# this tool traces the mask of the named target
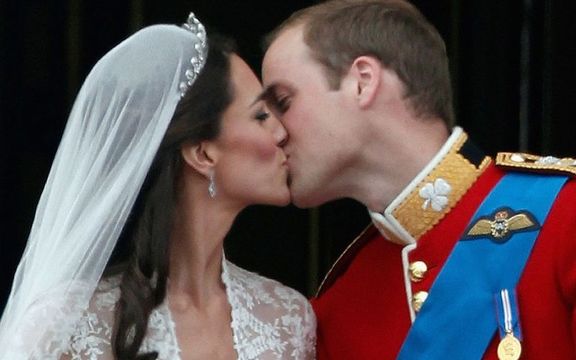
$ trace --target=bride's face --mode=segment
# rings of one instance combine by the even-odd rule
[[[236,55],[231,55],[230,71],[233,101],[223,114],[220,134],[215,141],[219,155],[215,167],[215,180],[219,197],[224,196],[243,205],[259,204],[280,205],[288,205],[290,197],[287,182],[287,170],[286,157],[280,145],[286,140],[287,134],[284,128],[277,118],[269,112],[263,101],[256,101],[262,90],[261,83],[246,63]]]

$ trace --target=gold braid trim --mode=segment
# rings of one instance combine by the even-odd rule
[[[573,177],[576,176],[576,159],[572,158],[557,158],[550,156],[542,156],[520,153],[511,153],[503,152],[497,154],[496,161],[496,165],[510,170],[531,171],[543,173],[558,174],[569,175]]]
[[[467,139],[467,135],[462,133],[447,154],[438,164],[393,211],[393,215],[402,226],[416,239],[420,238],[426,232],[431,229],[452,209],[490,163],[491,159],[487,155],[477,167],[458,152]],[[437,179],[443,179],[451,186],[451,192],[447,194],[448,204],[440,211],[436,211],[430,206],[424,207],[425,199],[420,196],[420,190],[427,184],[434,184]]]

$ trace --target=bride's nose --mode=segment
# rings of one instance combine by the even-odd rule
[[[270,119],[273,123],[272,133],[277,145],[281,147],[285,144],[288,138],[288,134],[285,128],[279,120],[272,114]]]

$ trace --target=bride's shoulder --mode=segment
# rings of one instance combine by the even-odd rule
[[[120,276],[113,276],[109,277],[105,277],[100,280],[93,292],[88,305],[84,311],[81,320],[78,324],[78,329],[80,333],[85,333],[85,327],[92,328],[97,325],[105,328],[108,330],[113,327],[116,305],[120,297]]]
[[[64,358],[79,359],[85,359],[87,354],[91,354],[90,359],[100,360],[114,358],[112,351],[112,336],[115,319],[115,312],[116,304],[120,297],[120,276],[103,277],[98,283],[92,294],[88,305],[77,322],[69,342],[69,347]]]
[[[121,293],[120,291],[121,275],[115,275],[102,278],[99,282],[94,292],[90,302],[90,308],[97,311],[108,310],[112,310],[119,299]]]

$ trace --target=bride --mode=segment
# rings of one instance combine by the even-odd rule
[[[222,242],[239,211],[252,204],[286,205],[289,201],[286,160],[280,146],[288,134],[259,98],[262,86],[245,62],[222,40],[207,38],[203,25],[192,15],[184,26],[156,25],[143,29],[114,48],[98,62],[86,80],[76,100],[38,207],[28,244],[17,271],[10,296],[0,324],[0,359],[310,359],[314,357],[315,317],[306,299],[294,290],[236,266],[225,259]],[[131,244],[123,257],[123,243]]]

